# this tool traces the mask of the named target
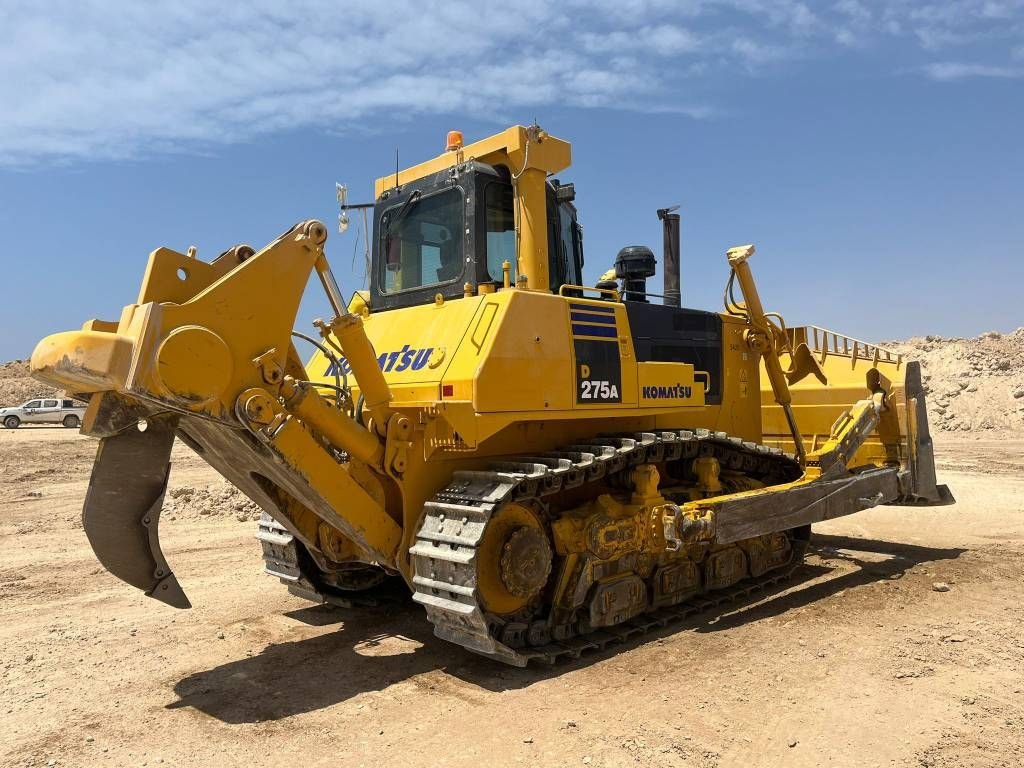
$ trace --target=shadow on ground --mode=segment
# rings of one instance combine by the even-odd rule
[[[791,581],[711,614],[704,614],[563,664],[517,669],[477,656],[434,637],[422,609],[411,601],[376,609],[351,610],[320,606],[291,612],[287,615],[312,626],[344,625],[336,631],[292,642],[269,644],[261,653],[189,675],[174,686],[178,699],[167,708],[194,708],[227,723],[245,723],[274,720],[335,705],[364,692],[378,690],[428,672],[441,671],[489,691],[517,689],[627,651],[642,644],[682,631],[716,632],[759,621],[814,602],[851,587],[900,577],[917,564],[955,559],[966,550],[933,548],[864,539],[815,535],[810,551],[826,558],[847,560],[857,569],[843,572],[823,565],[805,565]],[[374,651],[392,638],[405,638],[422,644],[414,652],[375,656]]]
[[[726,630],[744,624],[780,615],[789,610],[811,604],[844,590],[879,581],[888,581],[902,577],[906,571],[919,564],[956,559],[967,550],[960,548],[936,548],[852,537],[814,534],[809,553],[833,560],[842,560],[856,566],[856,570],[836,575],[831,578],[815,578],[814,571],[820,576],[839,570],[819,565],[805,565],[803,573],[794,578],[801,580],[801,585],[794,590],[792,582],[783,589],[788,591],[777,599],[761,600],[746,609],[728,613],[720,617],[708,617],[692,628],[698,632],[710,632]],[[869,558],[858,557],[857,553],[873,555]]]

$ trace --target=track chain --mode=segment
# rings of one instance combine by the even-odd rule
[[[291,532],[264,511],[259,521],[256,538],[261,544],[265,573],[279,578],[292,594],[315,603],[325,603],[344,608],[373,608],[397,602],[396,591],[390,583],[379,585],[365,589],[348,591],[333,590],[319,585],[308,556],[305,563],[300,557],[299,550],[300,545]]]
[[[750,579],[725,589],[696,596],[688,601],[650,611],[621,624],[583,633],[575,624],[550,628],[553,641],[533,647],[508,640],[515,635],[501,618],[489,614],[477,600],[476,559],[488,521],[498,507],[508,501],[542,499],[557,492],[606,479],[640,464],[713,456],[725,470],[742,471],[771,485],[795,479],[800,473],[799,463],[790,454],[719,432],[704,430],[664,430],[603,436],[568,446],[562,450],[494,461],[489,470],[455,471],[451,482],[426,504],[412,553],[414,600],[424,605],[438,637],[517,666],[525,666],[529,661],[555,662],[562,658],[575,658],[587,650],[595,650],[731,602],[788,578],[803,560],[796,540],[790,565],[758,579]]]

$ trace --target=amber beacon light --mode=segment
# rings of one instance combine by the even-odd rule
[[[462,148],[463,144],[463,135],[461,131],[455,130],[447,132],[446,145],[446,151],[455,151]]]

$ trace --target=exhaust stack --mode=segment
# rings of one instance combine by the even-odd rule
[[[680,215],[675,212],[680,206],[674,206],[669,208],[658,209],[657,214],[663,225],[663,254],[664,304],[668,306],[681,307],[680,276]]]

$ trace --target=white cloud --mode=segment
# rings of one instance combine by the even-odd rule
[[[126,0],[5,0],[0,11],[0,164],[13,165],[84,159],[123,158],[155,151],[203,148],[301,127],[328,130],[427,113],[455,113],[507,118],[547,105],[614,108],[705,117],[718,113],[721,105],[687,101],[685,81],[703,80],[702,93],[713,93],[707,82],[831,56],[837,43],[864,55],[895,37],[898,52],[945,49],[985,40],[985,61],[957,55],[966,64],[901,62],[936,79],[1017,76],[1007,62],[1024,23],[1024,0],[839,0],[826,4],[784,0],[621,0],[610,2],[519,0],[492,11],[468,0],[401,0],[391,3],[251,0],[243,4],[180,0],[170,3],[133,3]]]
[[[875,12],[869,7],[859,0],[839,0],[832,5],[837,17],[833,26],[834,38],[836,42],[843,46],[851,48],[862,47],[871,41],[879,31],[884,31],[884,25],[879,25]]]
[[[782,46],[768,44],[745,37],[736,37],[731,44],[731,50],[738,55],[750,65],[764,64],[785,58],[790,54],[790,50]]]
[[[1024,0],[936,0],[925,2],[914,2],[910,0],[888,3],[887,15],[891,18],[900,18],[902,27],[914,35],[925,49],[935,50],[964,45],[984,40],[1019,39],[1024,29]]]
[[[999,78],[1003,79],[1024,78],[1024,68],[999,66],[954,62],[937,62],[926,65],[925,72],[930,78],[940,81],[950,81],[974,78]]]
[[[694,33],[683,27],[671,24],[662,24],[633,30],[623,30],[619,29],[601,33],[585,32],[579,36],[585,51],[592,53],[623,54],[653,53],[663,56],[669,56],[696,52],[702,48],[702,40]]]

